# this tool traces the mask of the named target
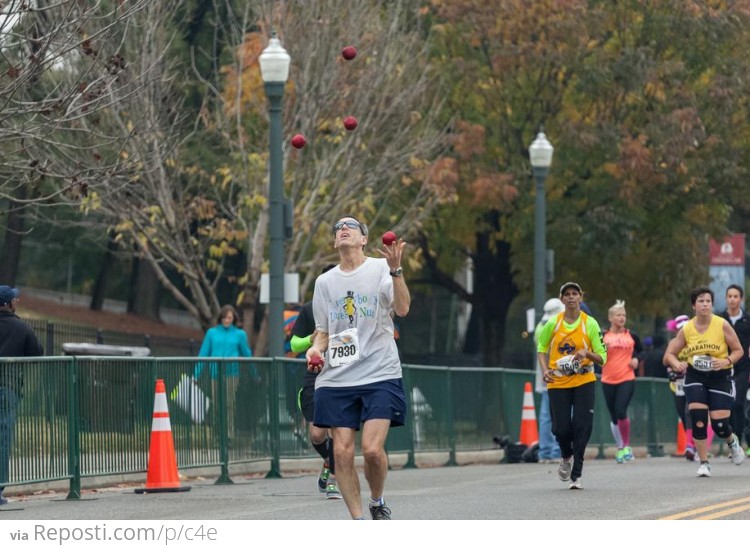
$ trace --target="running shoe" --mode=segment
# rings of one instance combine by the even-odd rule
[[[625,450],[623,449],[618,449],[615,456],[615,461],[619,464],[620,464],[624,463],[625,459]]]
[[[575,479],[577,480],[572,481],[568,488],[568,489],[573,490],[582,490],[583,488],[582,482],[581,482],[580,478]]]
[[[338,489],[336,481],[334,478],[329,478],[326,488],[326,498],[331,500],[338,499],[342,499],[342,495]]]
[[[318,479],[318,489],[320,493],[326,493],[327,489],[327,483],[330,476],[330,469],[325,463],[320,472]]]
[[[558,469],[558,473],[559,477],[562,481],[568,481],[570,478],[572,467],[573,457],[565,459],[561,457],[560,462]]]
[[[701,462],[697,471],[697,476],[700,477],[710,477],[711,473],[710,466],[708,462]]]
[[[696,452],[694,446],[687,446],[685,450],[685,458],[689,461],[694,461],[696,456]]]
[[[370,505],[369,509],[373,520],[391,520],[391,512],[389,508],[384,504],[382,505]]]
[[[8,503],[9,502],[8,499],[1,494],[0,495],[0,505],[4,505]]]
[[[632,450],[630,446],[627,446],[623,449],[624,453],[624,460],[627,461],[631,461],[634,459],[634,455]]]
[[[736,434],[732,433],[732,441],[728,445],[731,455],[732,463],[736,465],[741,465],[745,457],[745,454],[742,449]]]

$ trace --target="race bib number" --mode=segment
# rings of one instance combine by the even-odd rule
[[[713,367],[711,357],[706,355],[697,355],[693,357],[693,361],[692,366],[697,370],[706,372],[709,371],[713,371]]]
[[[360,360],[360,349],[358,339],[357,328],[351,328],[329,337],[328,352],[328,358],[330,366],[335,368],[340,366],[352,364]]]
[[[577,373],[579,369],[579,362],[574,359],[574,355],[568,355],[561,358],[556,361],[556,368],[562,373],[566,375],[571,375]]]

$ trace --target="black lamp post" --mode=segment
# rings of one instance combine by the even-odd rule
[[[551,164],[554,149],[541,130],[528,149],[533,172],[536,182],[535,220],[534,259],[534,295],[535,325],[541,320],[545,298],[546,240],[546,201],[545,182]]]
[[[269,357],[284,357],[283,317],[284,307],[284,205],[282,151],[282,102],[285,84],[288,78],[290,62],[290,57],[274,33],[259,58],[260,68],[266,95],[269,101],[270,125],[270,147],[269,190],[270,208],[269,212],[270,256],[269,287]]]

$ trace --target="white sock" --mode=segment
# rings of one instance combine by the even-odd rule
[[[370,506],[382,506],[384,505],[384,501],[382,495],[379,499],[375,500],[371,498],[369,502]]]
[[[624,446],[624,444],[621,433],[617,424],[610,421],[610,428],[618,448],[618,449],[622,449]]]

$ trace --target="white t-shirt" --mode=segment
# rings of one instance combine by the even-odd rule
[[[315,387],[341,387],[363,385],[402,377],[402,371],[394,336],[394,327],[392,319],[393,293],[393,280],[389,273],[389,267],[386,260],[368,257],[363,264],[354,271],[344,272],[337,266],[316,279],[313,300],[313,311],[317,330],[328,333],[329,338],[350,329],[356,329],[357,361],[335,367],[331,366],[330,350],[324,354],[325,364],[316,381]]]

